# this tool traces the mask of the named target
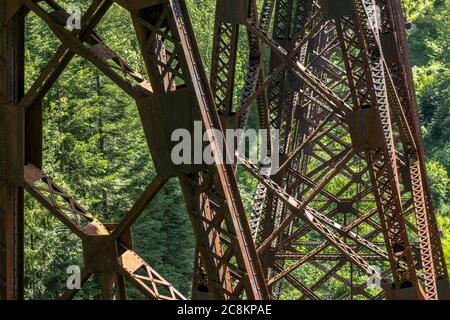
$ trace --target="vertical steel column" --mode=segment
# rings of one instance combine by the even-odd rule
[[[22,187],[24,159],[24,114],[16,105],[23,95],[24,83],[24,9],[12,10],[17,7],[17,1],[8,0],[0,2],[0,147],[0,299],[21,299],[23,295],[23,191]]]

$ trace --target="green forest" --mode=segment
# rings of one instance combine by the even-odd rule
[[[43,170],[102,221],[117,221],[141,194],[155,174],[135,103],[95,67],[81,58],[74,58],[43,101],[44,113]],[[411,27],[408,32],[418,104],[420,109],[421,123],[427,157],[427,165],[434,201],[443,235],[443,246],[450,267],[450,67],[449,26],[450,5],[448,0],[403,0],[404,8]],[[177,180],[172,179],[134,225],[132,232],[136,251],[188,298],[191,290],[194,250],[194,239],[191,225]],[[66,286],[66,270],[69,265],[82,264],[81,242],[30,196],[26,194],[25,221],[25,298],[30,299],[54,299]],[[114,5],[95,30],[103,41],[131,65],[144,73],[144,68],[129,15],[121,7]],[[60,44],[46,25],[31,13],[26,19],[26,87],[30,87]],[[208,72],[211,55],[215,0],[187,0],[203,60]],[[244,175],[239,175],[239,182],[246,207],[251,205],[255,183]],[[76,298],[96,299],[95,282],[93,281]],[[244,71],[246,63],[245,43],[243,40],[237,68]],[[76,5],[86,9],[87,2],[61,0],[61,6]],[[132,291],[129,298],[141,298],[140,293]],[[235,87],[242,87],[243,77],[239,76]]]

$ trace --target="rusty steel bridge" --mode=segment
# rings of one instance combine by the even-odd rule
[[[432,300],[450,298],[448,274],[430,192],[406,38],[405,21],[400,0],[217,0],[210,76],[206,76],[185,0],[91,0],[81,19],[81,29],[67,30],[65,23],[70,14],[55,0],[0,0],[0,299],[23,299],[24,253],[24,191],[28,192],[82,241],[84,265],[81,276],[82,285],[94,275],[98,276],[102,298],[107,299],[127,299],[127,281],[151,300],[187,299],[134,251],[130,228],[169,179],[178,179],[196,240],[192,299],[283,299],[287,290],[300,300],[341,299],[409,299]],[[75,55],[84,58],[99,69],[136,102],[157,175],[120,222],[106,223],[99,221],[42,170],[42,100]],[[210,134],[209,138],[216,164],[176,165],[170,161],[170,132],[179,127],[192,131],[194,120],[202,121],[204,129],[233,129],[246,128],[251,108],[257,111],[259,129],[279,129],[281,165],[273,176],[262,175],[258,166],[239,154],[240,166],[257,181],[251,212],[246,212],[237,183],[235,167],[220,160],[216,138]],[[145,74],[141,74],[102,41],[94,29],[113,4],[123,7],[130,15],[145,66]],[[61,43],[28,91],[24,87],[25,17],[31,12],[45,23]],[[245,70],[237,70],[237,60],[243,47],[237,44],[244,29],[248,62]],[[374,265],[379,269],[379,287],[369,288],[365,280],[375,274]],[[68,289],[60,294],[59,299],[72,299],[78,289]],[[238,88],[236,78],[240,71],[245,72],[244,86]]]

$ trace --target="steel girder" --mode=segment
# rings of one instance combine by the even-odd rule
[[[399,1],[346,1],[338,3],[326,0],[310,3],[306,13],[297,17],[307,17],[301,24],[303,30],[294,29],[299,26],[289,22],[289,16],[296,8],[305,8],[305,1],[279,1],[277,6],[280,23],[275,19],[272,37],[250,21],[246,24],[272,51],[272,60],[279,60],[271,68],[267,86],[269,100],[276,105],[271,112],[272,125],[280,129],[285,145],[280,151],[285,159],[277,175],[269,179],[260,175],[248,162],[245,166],[266,188],[258,188],[256,195],[262,198],[255,205],[251,226],[255,226],[254,234],[269,287],[276,298],[280,293],[280,284],[303,299],[336,298],[405,298],[430,299],[447,298],[448,279],[443,263],[439,238],[424,169],[423,149],[418,126],[417,108],[413,96],[409,62],[404,58],[407,51],[403,18]],[[382,291],[367,290],[362,274],[369,274],[375,266],[381,269]],[[314,280],[305,275],[319,273]],[[291,78],[282,75],[283,71],[292,73]],[[317,290],[328,285],[329,292]],[[341,239],[331,238],[331,230]],[[333,293],[332,284],[341,291]],[[299,96],[293,100],[290,91]],[[288,81],[289,85],[283,88],[283,81]],[[295,109],[291,117],[290,108]]]
[[[103,224],[92,216],[40,169],[40,132],[30,148],[36,159],[28,158],[21,164],[17,160],[12,167],[9,158],[5,167],[18,168],[19,172],[13,182],[19,190],[23,187],[74,233],[82,239],[84,256],[83,284],[93,273],[99,276],[103,298],[126,298],[124,279],[128,280],[150,299],[183,299],[185,298],[134,252],[129,236],[129,228],[169,178],[179,177],[197,240],[197,247],[201,253],[201,259],[207,273],[208,285],[214,298],[229,299],[244,295],[250,299],[267,299],[268,295],[235,180],[232,167],[225,165],[176,168],[165,166],[164,160],[171,150],[167,140],[163,146],[156,140],[165,139],[163,131],[157,133],[158,139],[153,138],[154,130],[165,129],[153,124],[164,121],[164,113],[176,111],[160,108],[173,106],[181,108],[185,117],[183,125],[192,126],[195,119],[202,120],[205,128],[221,130],[221,125],[196,46],[186,7],[183,1],[151,1],[147,3],[133,3],[126,1],[118,1],[131,15],[148,73],[148,81],[103,43],[93,29],[114,2],[106,0],[94,0],[83,17],[81,30],[70,32],[64,28],[68,13],[53,0],[37,1],[8,1],[17,5],[13,10],[31,10],[46,23],[62,44],[29,91],[16,98],[9,106],[28,112],[42,99],[75,54],[83,57],[92,63],[136,101],[145,130],[158,175],[132,208],[118,224],[110,225]],[[12,273],[20,270],[19,266],[8,266],[8,274],[2,276],[6,282],[22,278]],[[5,86],[17,82],[18,90],[23,90],[23,82],[5,78]],[[67,290],[59,298],[72,298],[78,290]],[[11,248],[22,248],[21,243],[7,243],[8,249],[3,251],[9,254]],[[1,234],[9,236],[18,233],[11,228]],[[23,78],[23,69],[17,68],[17,74],[10,74]],[[21,200],[9,196],[4,198],[21,204]],[[2,148],[9,148],[16,143],[2,143]],[[16,261],[20,266],[22,260],[10,257],[8,262]],[[1,50],[18,50],[19,54],[24,53],[12,46]],[[22,132],[11,133],[11,137],[18,138]],[[12,284],[8,283],[4,290],[13,290]],[[2,170],[2,181],[8,178]],[[97,257],[100,251],[104,252],[102,258]],[[16,131],[26,131],[19,126]]]
[[[238,190],[233,168],[223,160],[219,150],[217,137],[212,136],[212,129],[222,132],[222,126],[214,102],[213,96],[204,72],[185,5],[183,1],[171,1],[131,13],[144,56],[155,96],[163,97],[168,95],[181,102],[179,106],[190,113],[190,119],[201,119],[207,131],[216,162],[216,166],[203,166],[197,169],[193,168],[187,169],[184,173],[176,170],[168,175],[178,175],[184,195],[188,212],[192,222],[201,262],[207,274],[208,291],[214,298],[227,299],[238,299],[243,292],[250,299],[264,299],[268,296],[256,251],[252,240],[243,205]],[[148,30],[148,26],[139,22],[145,19],[150,24],[165,31],[156,35]],[[149,143],[153,154],[162,150]],[[145,106],[140,106],[141,117],[145,118],[144,111]],[[192,123],[188,123],[186,127],[192,127]],[[160,17],[154,13],[160,11]],[[165,106],[169,106],[169,102],[164,102]],[[228,156],[226,149],[223,156]],[[171,153],[167,149],[163,152]]]
[[[25,116],[23,110],[17,107],[17,102],[23,97],[24,76],[23,72],[24,64],[24,9],[18,10],[13,4],[3,1],[0,5],[0,111],[0,240],[0,299],[20,299],[23,295],[23,191],[21,184],[25,154],[24,136]]]
[[[444,299],[449,297],[448,276],[426,176],[424,154],[407,50],[402,10],[399,0],[317,0],[265,0],[260,9],[254,0],[217,0],[210,82],[206,78],[184,0],[115,1],[94,0],[82,19],[82,29],[69,32],[63,26],[68,14],[54,1],[8,0],[0,5],[0,64],[2,71],[0,85],[0,193],[0,298],[14,299],[22,296],[23,187],[82,240],[85,265],[82,275],[83,284],[93,273],[100,277],[103,298],[126,299],[124,280],[128,280],[150,299],[185,299],[182,295],[133,251],[129,228],[168,180],[175,177],[179,179],[196,239],[193,291],[193,299],[254,299],[285,298],[286,293],[300,299],[406,299]],[[75,54],[87,59],[136,101],[157,174],[143,194],[118,224],[106,225],[97,220],[41,170],[42,99]],[[282,163],[276,176],[262,176],[257,166],[238,154],[243,166],[258,182],[253,208],[248,222],[240,196],[233,165],[222,165],[220,152],[214,152],[216,165],[175,166],[170,163],[170,130],[181,127],[191,130],[195,120],[201,120],[205,129],[245,128],[252,104],[257,106],[260,128],[280,130],[280,156]],[[140,74],[103,43],[93,30],[114,1],[130,13],[147,71],[145,76]],[[45,22],[62,44],[28,92],[23,92],[23,22],[29,9]],[[243,89],[235,87],[240,28],[246,28],[249,57]],[[374,289],[367,288],[366,279],[377,274],[379,268],[380,286]],[[66,290],[59,298],[71,299],[78,290]],[[211,134],[209,140],[214,151],[220,150]],[[227,150],[222,156],[231,157],[235,150]],[[173,113],[180,115],[180,121],[174,121]]]

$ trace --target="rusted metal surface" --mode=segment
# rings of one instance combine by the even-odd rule
[[[82,283],[86,282],[92,274],[98,275],[101,280],[101,285],[104,299],[109,299],[117,295],[124,296],[120,291],[120,278],[123,277],[127,279],[149,299],[166,300],[186,299],[171,284],[162,277],[147,263],[133,251],[130,231],[129,230],[130,224],[142,211],[142,202],[148,203],[153,193],[154,185],[158,185],[159,179],[155,179],[143,196],[144,201],[139,199],[137,207],[133,207],[118,224],[107,227],[88,212],[74,199],[39,169],[31,164],[27,164],[25,168],[25,189],[77,236],[83,241],[84,267],[82,274]],[[73,298],[77,291],[68,289],[60,295],[60,299]]]
[[[24,153],[24,125],[25,119],[23,110],[17,107],[17,103],[24,94],[24,11],[12,4],[18,1],[3,1],[0,5],[0,127],[0,299],[21,299],[23,295],[23,192],[21,185],[23,175]]]
[[[281,140],[285,145],[280,152],[286,154],[279,175],[265,182],[267,189],[259,187],[252,225],[262,262],[273,297],[279,296],[281,286],[273,287],[276,282],[298,292],[301,299],[314,299],[318,297],[317,289],[328,282],[337,281],[349,288],[340,298],[378,298],[385,296],[395,299],[403,298],[436,299],[438,283],[433,259],[442,262],[442,255],[430,252],[443,250],[438,239],[431,240],[436,224],[432,208],[425,205],[430,194],[420,177],[427,178],[421,171],[424,167],[424,159],[415,150],[417,144],[421,144],[419,130],[413,132],[409,126],[419,121],[406,118],[410,108],[417,114],[417,106],[412,102],[398,102],[401,92],[398,84],[394,84],[394,69],[398,73],[397,77],[407,77],[410,72],[409,62],[403,60],[392,66],[392,56],[384,58],[381,37],[386,20],[378,21],[375,15],[375,1],[347,1],[338,3],[324,0],[313,4],[309,9],[304,22],[306,34],[300,40],[292,39],[293,31],[278,31],[275,18],[274,34],[270,37],[249,21],[248,25],[272,50],[273,59],[278,61],[271,66],[273,75],[291,71],[300,81],[294,92],[299,93],[298,102],[288,102],[287,106],[296,109],[294,116],[272,124],[291,135]],[[319,228],[311,221],[308,225],[293,218],[298,210],[288,208],[294,199],[301,199],[303,203],[316,208],[335,224],[347,221],[340,232],[353,249],[358,242],[350,236],[351,232],[360,233],[360,240],[371,242],[378,255],[363,255],[357,264],[354,255],[360,249],[356,247],[353,256],[338,243],[331,241],[325,229],[321,230],[323,236],[333,248],[341,252],[339,261],[327,260],[322,256],[319,263],[316,258],[327,246],[326,241],[313,244],[306,239],[318,237],[311,230]],[[343,278],[339,271],[365,268],[363,264],[370,260],[375,267],[384,265],[383,276],[391,285],[377,295],[367,292],[364,284],[354,283],[354,271],[350,271],[350,278]],[[288,97],[292,87],[271,89],[269,83],[268,90],[274,107],[270,117],[276,121],[283,109],[283,96]],[[277,13],[281,17],[280,29],[292,25],[287,22],[297,1],[277,1]],[[304,278],[314,270],[326,272],[313,286],[305,285],[299,277]],[[346,183],[337,191],[328,190],[327,183],[338,177]],[[394,1],[380,6],[383,10],[393,10],[401,15],[399,2]],[[337,167],[345,149],[351,147],[356,154]],[[295,41],[309,43],[305,55],[297,55]],[[404,95],[411,96],[411,75],[405,81]],[[393,40],[402,44],[389,46],[407,49],[404,35]],[[400,33],[404,33],[404,27],[384,13]],[[274,75],[265,80],[273,85],[277,79]],[[412,150],[412,162],[403,150]],[[260,182],[264,179],[247,167]],[[373,242],[382,235],[385,242]],[[368,201],[376,203],[376,207],[367,206]],[[292,42],[290,50],[285,38]],[[397,54],[397,61],[406,54]],[[405,171],[405,165],[411,169]]]
[[[68,13],[55,1],[5,0],[0,5],[0,217],[0,298],[16,299],[22,297],[23,187],[82,241],[84,258],[81,281],[83,285],[95,274],[99,281],[103,299],[127,299],[125,280],[137,287],[147,298],[163,300],[186,298],[132,250],[131,226],[171,178],[179,180],[196,240],[192,298],[197,299],[282,299],[286,290],[296,299],[448,299],[450,295],[448,276],[426,174],[424,154],[400,0],[309,0],[265,0],[260,4],[254,0],[217,0],[210,80],[206,78],[185,2],[181,0],[116,1],[94,0],[83,16],[81,30],[68,31],[64,26]],[[121,221],[108,225],[97,220],[41,170],[42,154],[42,99],[75,55],[90,61],[136,102],[157,174],[154,179]],[[217,164],[174,165],[170,159],[172,130],[182,128],[192,132],[194,120],[202,121],[204,129],[245,129],[253,104],[258,112],[259,129],[279,129],[281,165],[276,174],[270,177],[262,175],[258,167],[233,150],[220,153],[216,138],[210,131],[208,138]],[[62,44],[27,92],[23,92],[23,19],[29,9],[46,23]],[[94,29],[114,2],[126,9],[131,16],[147,74],[142,75],[103,43]],[[243,167],[257,182],[252,213],[245,212],[235,175],[235,166],[224,162],[222,157],[240,157]],[[237,70],[240,30],[247,31],[248,66],[245,70]],[[374,268],[380,269],[380,287],[368,290],[366,280],[375,274]],[[67,289],[58,298],[71,300],[79,290]],[[243,88],[236,88],[237,73],[244,71]]]

